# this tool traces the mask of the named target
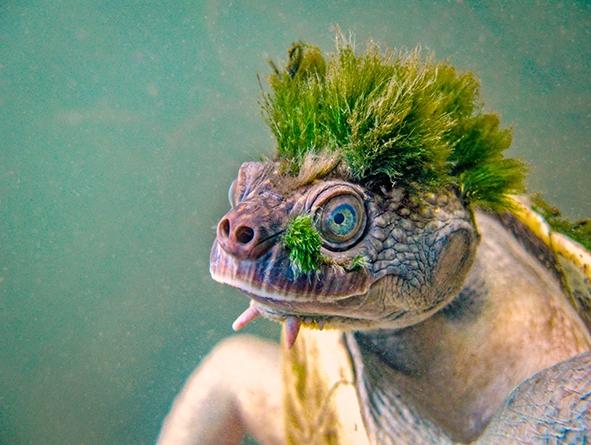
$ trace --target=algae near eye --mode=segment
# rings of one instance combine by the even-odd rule
[[[500,128],[497,115],[483,113],[479,97],[479,82],[472,73],[460,73],[447,62],[434,62],[417,51],[383,52],[374,43],[363,53],[357,54],[351,44],[339,37],[335,53],[323,56],[318,47],[298,42],[289,51],[290,59],[285,70],[275,69],[269,80],[271,91],[263,94],[262,107],[267,121],[277,141],[277,155],[291,173],[297,174],[307,153],[337,153],[347,168],[351,181],[430,188],[449,185],[457,187],[466,202],[500,211],[508,206],[507,194],[522,192],[525,169],[521,161],[502,157],[511,142],[511,131]]]
[[[322,241],[310,215],[298,215],[289,222],[282,239],[284,245],[289,252],[289,256],[293,269],[296,274],[306,274],[318,270],[322,259],[321,250]]]
[[[361,255],[357,255],[352,258],[350,263],[345,267],[349,270],[354,271],[362,269],[367,268],[369,264],[367,259],[363,256]]]
[[[290,221],[282,238],[282,242],[288,251],[293,270],[296,275],[309,273],[318,271],[321,265],[325,264],[337,267],[343,267],[347,270],[352,271],[363,269],[368,267],[367,259],[361,255],[357,255],[352,258],[345,264],[339,264],[332,259],[322,255],[321,250],[322,243],[320,235],[314,224],[313,219],[310,215],[298,215]]]

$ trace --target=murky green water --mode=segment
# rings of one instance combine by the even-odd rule
[[[571,216],[591,215],[591,88],[591,8],[582,2],[514,2],[510,5],[483,7],[460,2],[323,2],[224,2],[172,1],[148,6],[143,2],[51,1],[5,1],[0,4],[0,444],[148,444],[154,442],[162,419],[185,378],[217,340],[231,334],[230,322],[247,305],[244,297],[211,281],[208,272],[208,255],[217,219],[226,211],[226,190],[240,163],[271,152],[272,140],[259,115],[257,73],[267,73],[266,58],[282,59],[292,40],[305,39],[331,49],[333,23],[355,33],[358,43],[371,37],[388,45],[423,46],[480,75],[487,108],[497,110],[515,131],[512,153],[531,163],[530,189],[543,191]],[[278,327],[262,321],[247,330],[274,337]]]

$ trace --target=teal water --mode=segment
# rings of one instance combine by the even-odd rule
[[[216,221],[227,209],[226,190],[241,162],[272,153],[273,141],[259,114],[257,73],[267,74],[267,57],[282,61],[291,42],[301,38],[331,49],[334,23],[354,33],[360,45],[370,37],[389,46],[425,46],[464,69],[474,70],[482,79],[486,108],[499,111],[505,124],[515,127],[512,154],[526,159],[531,166],[530,189],[541,191],[572,217],[591,216],[591,88],[591,7],[584,2],[509,2],[501,6],[478,6],[465,2],[259,2],[171,1],[158,4],[111,2],[51,1],[7,1],[0,3],[0,444],[149,444],[155,441],[160,423],[186,376],[218,340],[231,334],[230,322],[247,304],[238,292],[213,283],[208,274],[208,255]],[[279,327],[261,320],[246,330],[275,338]]]

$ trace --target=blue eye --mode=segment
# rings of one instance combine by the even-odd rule
[[[344,203],[339,205],[332,210],[328,216],[327,221],[330,230],[339,236],[345,237],[351,233],[356,228],[357,216],[356,210],[348,203]]]
[[[349,193],[341,193],[331,196],[322,202],[316,213],[316,224],[327,248],[338,251],[345,250],[354,245],[360,238],[364,231],[366,220],[365,208],[362,202],[356,195]]]

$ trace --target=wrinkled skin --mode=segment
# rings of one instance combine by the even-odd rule
[[[233,325],[238,329],[260,315],[285,323],[288,345],[296,341],[300,324],[343,329],[359,376],[359,395],[367,409],[368,429],[383,443],[436,443],[469,442],[481,436],[482,443],[511,443],[516,438],[530,444],[558,435],[531,433],[531,429],[552,431],[558,415],[530,413],[529,417],[516,419],[511,407],[538,396],[544,385],[526,385],[509,399],[489,430],[484,430],[513,387],[538,371],[589,350],[590,336],[574,312],[564,306],[559,282],[540,266],[527,264],[533,260],[497,220],[482,214],[476,221],[453,190],[439,190],[437,194],[393,188],[388,190],[351,183],[335,171],[319,178],[312,174],[292,178],[281,174],[277,163],[244,163],[229,193],[232,208],[220,221],[209,261],[212,278],[245,291],[251,300],[251,306]],[[165,422],[159,444],[237,444],[244,432],[250,432],[263,444],[284,443],[278,348],[246,337],[221,344],[191,378]],[[311,214],[323,241],[322,258],[318,271],[304,274],[295,271],[281,237],[292,218],[302,214]],[[581,402],[577,411],[561,410],[562,431],[579,428],[572,440],[585,440],[589,430],[590,402]],[[591,391],[591,359],[587,352],[567,366],[579,394]],[[535,376],[555,389],[543,399],[564,405],[559,378],[567,371],[555,366]],[[403,399],[419,419],[429,419],[422,432],[415,421],[405,434],[405,420],[382,415],[391,412]],[[534,286],[535,280],[548,280],[549,285]],[[369,365],[372,372],[359,372]],[[362,257],[362,266],[353,262]]]

